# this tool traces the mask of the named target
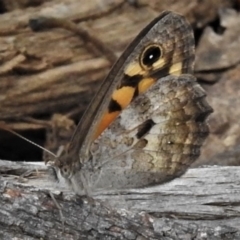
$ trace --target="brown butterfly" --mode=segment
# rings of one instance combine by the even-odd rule
[[[145,187],[160,184],[182,175],[200,154],[200,149],[209,132],[206,118],[213,111],[205,99],[205,93],[192,74],[195,54],[193,33],[191,27],[184,17],[172,12],[165,11],[142,30],[127,48],[111,70],[79,123],[73,136],[66,154],[49,163],[57,170],[59,177],[64,179],[73,189],[78,194],[90,194],[97,189],[121,189]]]

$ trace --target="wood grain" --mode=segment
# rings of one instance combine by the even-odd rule
[[[140,190],[130,190],[120,194],[112,192],[97,194],[92,201],[74,196],[72,192],[52,180],[49,175],[45,166],[23,163],[14,163],[6,161],[0,161],[0,169],[1,173],[0,184],[1,193],[0,198],[1,203],[0,232],[1,239],[8,239],[14,236],[23,239],[84,239],[161,239],[239,239],[240,231],[239,196],[240,192],[239,181],[240,167],[214,167],[191,169],[182,177],[164,185]],[[64,233],[59,210],[54,201],[50,196],[51,192],[61,209],[64,221]]]

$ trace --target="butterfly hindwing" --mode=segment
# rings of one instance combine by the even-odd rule
[[[169,76],[162,78],[144,94],[135,99],[119,116],[116,120],[92,145],[92,160],[98,167],[99,171],[92,180],[91,184],[96,185],[97,188],[108,188],[120,189],[132,187],[144,187],[162,183],[174,178],[183,174],[194,160],[199,156],[201,147],[209,131],[205,120],[212,110],[205,99],[205,92],[196,81],[192,75],[185,75],[178,76]]]

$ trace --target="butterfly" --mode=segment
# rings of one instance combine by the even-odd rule
[[[78,125],[65,154],[53,160],[50,164],[56,170],[58,177],[64,180],[78,195],[89,195],[97,189],[116,189],[141,188],[164,183],[182,175],[200,154],[200,149],[205,139],[210,134],[206,119],[213,110],[206,101],[206,93],[197,82],[193,74],[195,51],[195,46],[192,28],[183,16],[166,10],[146,26],[130,44],[112,68],[84,114]]]

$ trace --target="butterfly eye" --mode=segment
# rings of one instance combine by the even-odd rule
[[[68,172],[68,169],[65,165],[62,169],[62,172],[65,176]]]
[[[145,67],[151,67],[154,63],[158,61],[162,55],[162,51],[159,45],[150,45],[152,46],[148,46],[143,52],[141,58],[141,62],[144,68]]]

